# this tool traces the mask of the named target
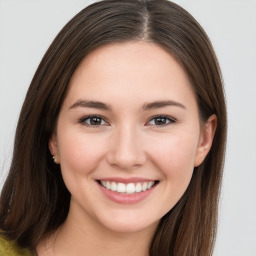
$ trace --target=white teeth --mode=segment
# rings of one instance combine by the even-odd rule
[[[146,191],[147,189],[147,185],[148,185],[145,181],[142,186],[142,191]]]
[[[133,194],[135,191],[135,185],[132,183],[130,183],[126,185],[126,193],[129,194]]]
[[[111,183],[108,181],[106,181],[106,188],[109,189],[111,188]]]
[[[152,181],[148,183],[147,188],[147,189],[151,188],[154,184],[154,182]]]
[[[139,193],[143,191],[145,191],[151,188],[155,183],[154,181],[139,183],[130,183],[126,184],[122,183],[118,183],[111,181],[100,181],[100,184],[104,187],[112,191],[115,191],[119,193],[126,194],[130,194]]]
[[[122,193],[126,192],[126,185],[123,183],[118,183],[117,186],[117,192]]]
[[[136,188],[136,192],[141,192],[142,191],[141,184],[142,183],[137,183],[136,186],[135,190]]]
[[[111,187],[109,188],[113,191],[116,191],[117,189],[117,184],[115,182],[111,182]]]

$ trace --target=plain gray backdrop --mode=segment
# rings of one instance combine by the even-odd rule
[[[175,2],[187,9],[199,22],[209,35],[218,56],[224,77],[228,114],[228,138],[226,162],[224,172],[223,189],[221,194],[219,228],[214,256],[256,256],[256,250],[256,0],[176,0]],[[44,53],[55,36],[70,18],[87,5],[94,1],[74,0],[0,0],[0,147],[0,188],[1,188],[9,168],[12,152],[12,147],[16,124],[21,106],[27,89],[35,71]]]

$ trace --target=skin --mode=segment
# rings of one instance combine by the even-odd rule
[[[39,244],[37,250],[39,255],[128,255],[137,256],[148,255],[149,245],[160,219],[178,202],[188,186],[195,166],[200,165],[209,151],[212,143],[217,121],[213,114],[205,124],[200,123],[196,99],[189,81],[183,69],[169,53],[162,48],[152,43],[140,41],[140,42],[115,43],[100,47],[91,53],[81,62],[71,79],[68,92],[59,115],[56,130],[49,142],[50,151],[55,157],[55,162],[61,165],[62,174],[66,185],[71,194],[70,212],[65,223],[53,236],[43,243]],[[136,177],[157,180],[158,184],[147,198],[134,204],[122,204],[114,202],[105,196],[97,181],[109,177],[127,178]],[[80,104],[81,100],[101,102],[108,106],[108,110]],[[146,104],[160,101],[172,101],[171,105],[155,106],[145,109]],[[102,117],[97,125],[92,125],[92,119],[85,118],[89,115],[96,115]],[[169,118],[162,118],[162,125],[154,118],[160,115]]]

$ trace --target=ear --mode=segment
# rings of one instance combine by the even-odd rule
[[[60,163],[59,158],[58,146],[56,133],[54,132],[51,136],[48,143],[49,149],[53,157],[54,162],[57,164],[59,164]]]
[[[210,116],[205,124],[203,124],[201,128],[201,132],[198,145],[196,154],[194,164],[195,167],[199,166],[204,160],[209,152],[211,148],[215,133],[217,126],[217,117],[214,113],[214,115]]]

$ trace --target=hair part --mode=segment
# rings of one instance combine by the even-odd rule
[[[48,148],[48,141],[55,128],[59,112],[68,90],[69,81],[78,65],[91,51],[105,44],[133,41],[146,41],[154,43],[166,49],[180,64],[184,69],[190,81],[198,103],[201,121],[205,122],[212,114],[216,114],[218,123],[211,150],[205,160],[200,166],[195,168],[189,187],[176,205],[161,219],[151,244],[150,255],[203,256],[212,255],[217,227],[218,202],[223,169],[226,135],[226,110],[220,69],[210,41],[204,31],[194,18],[186,11],[177,5],[167,0],[105,0],[91,5],[81,11],[61,30],[45,54],[33,78],[25,99],[20,115],[16,132],[12,162],[9,173],[1,194],[0,203],[0,227],[9,238],[17,241],[20,246],[33,248],[40,241],[58,229],[66,219],[69,210],[70,194],[66,188],[62,178],[59,166],[54,164]]]

